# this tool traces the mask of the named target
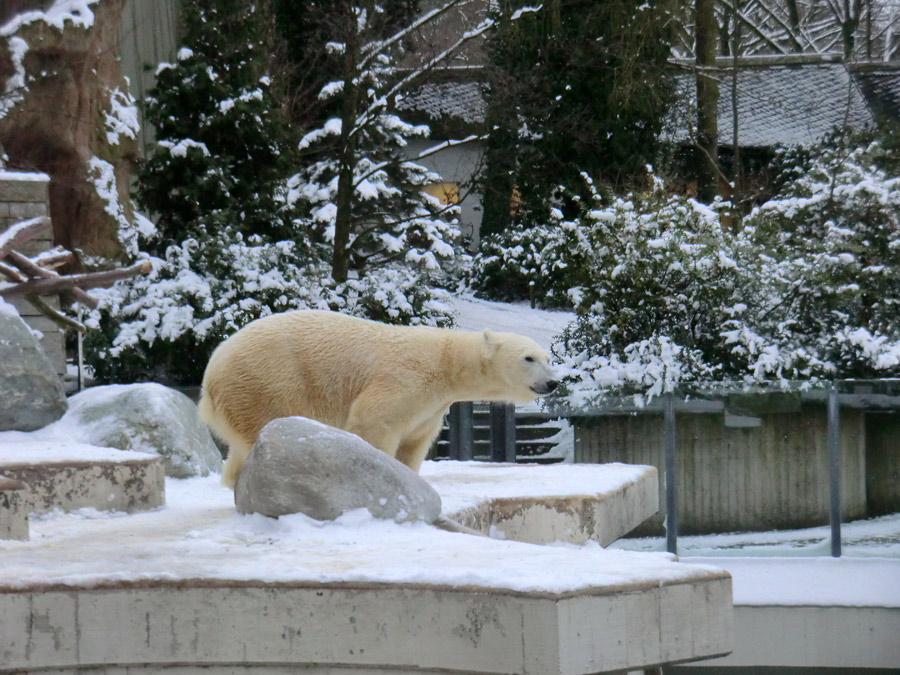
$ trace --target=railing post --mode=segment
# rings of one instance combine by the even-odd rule
[[[448,417],[449,445],[449,458],[453,460],[468,461],[473,458],[473,413],[474,407],[471,401],[454,403],[450,408]]]
[[[492,461],[514,463],[516,462],[516,445],[515,408],[513,404],[501,402],[490,402],[490,434],[491,456]]]
[[[836,387],[833,382],[828,392],[828,399],[827,410],[829,465],[830,509],[831,544],[831,556],[836,557],[841,557],[841,510],[840,487],[840,422],[839,405]]]
[[[677,555],[677,533],[678,527],[677,514],[676,473],[676,450],[675,401],[673,392],[665,392],[663,396],[664,434],[665,473],[664,477],[666,496],[666,514],[665,523],[667,551]]]

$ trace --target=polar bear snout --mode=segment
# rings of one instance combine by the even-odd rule
[[[553,392],[559,385],[559,380],[548,380],[548,381],[538,384],[532,387],[532,391],[536,394],[542,396],[547,395]]]

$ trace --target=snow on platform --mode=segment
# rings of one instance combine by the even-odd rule
[[[686,565],[667,554],[603,550],[598,543],[542,545],[446,532],[421,523],[398,524],[374,519],[365,511],[351,511],[332,523],[318,522],[299,514],[274,519],[235,513],[232,492],[211,478],[166,479],[166,505],[154,511],[128,515],[88,510],[43,515],[33,522],[31,542],[0,541],[0,634],[10,637],[0,648],[0,670],[64,669],[84,665],[129,666],[129,672],[154,672],[175,664],[190,664],[229,673],[234,665],[253,665],[263,672],[298,665],[373,673],[412,669],[421,672],[540,673],[588,673],[640,668],[728,653],[731,641],[731,587],[729,574],[709,565]],[[422,474],[434,483],[450,509],[466,509],[481,501],[521,494],[529,500],[615,493],[626,484],[641,483],[640,467],[580,467],[577,476],[564,473],[575,467],[513,467],[455,466],[427,464]]]

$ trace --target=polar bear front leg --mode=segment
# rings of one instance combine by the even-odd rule
[[[397,459],[414,471],[418,472],[431,447],[441,431],[445,413],[441,413],[416,429],[411,435],[401,441],[396,455]]]
[[[352,404],[345,427],[346,431],[356,434],[375,447],[383,451],[391,457],[395,457],[401,440],[401,412],[396,404],[387,401],[385,396],[364,393]]]

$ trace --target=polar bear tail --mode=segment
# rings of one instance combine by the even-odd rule
[[[198,415],[214,434],[228,445],[228,456],[223,467],[222,483],[233,489],[251,447],[241,435],[232,427],[227,418],[216,404],[215,398],[207,387],[203,387],[198,405]]]

